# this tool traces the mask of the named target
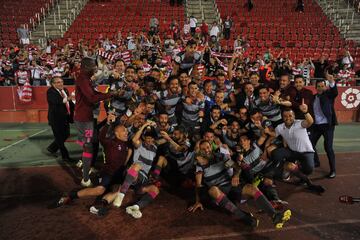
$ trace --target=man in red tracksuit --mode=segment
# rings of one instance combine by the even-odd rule
[[[85,187],[89,187],[92,185],[89,176],[89,174],[93,152],[94,135],[94,131],[93,110],[95,104],[103,100],[108,99],[117,94],[113,92],[105,93],[97,92],[92,86],[91,82],[91,78],[97,70],[97,67],[94,59],[90,58],[84,58],[81,62],[80,72],[76,80],[76,101],[74,119],[75,124],[78,130],[78,144],[83,147],[82,159],[83,167],[83,178],[80,184]]]
[[[99,139],[104,149],[105,157],[106,161],[100,173],[99,183],[96,187],[86,188],[79,190],[73,190],[63,196],[48,208],[56,208],[70,203],[80,198],[100,196],[104,194],[106,190],[109,190],[111,186],[122,183],[125,175],[127,163],[132,154],[132,150],[128,144],[128,132],[126,127],[120,124],[115,126],[111,132],[111,136],[107,136],[110,128],[110,124],[114,124],[115,118],[116,118],[114,114],[109,114],[107,120],[107,124],[100,130]],[[103,197],[100,206],[105,206],[100,209],[97,205],[90,208],[91,213],[99,215],[104,215],[107,210],[106,206],[113,201],[117,193],[116,191],[113,195],[108,194]]]

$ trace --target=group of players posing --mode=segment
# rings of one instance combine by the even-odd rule
[[[189,207],[190,213],[203,208],[201,199],[209,195],[214,203],[230,212],[245,224],[255,227],[260,223],[251,213],[245,212],[239,208],[240,200],[253,199],[257,207],[267,213],[272,220],[276,228],[282,228],[283,224],[291,218],[291,211],[286,208],[286,202],[281,200],[274,184],[275,179],[285,180],[290,176],[296,176],[312,191],[322,194],[325,190],[320,186],[313,184],[308,177],[314,169],[314,152],[306,130],[314,121],[304,100],[297,106],[297,112],[302,113],[304,120],[296,120],[294,111],[291,107],[291,102],[280,97],[280,91],[273,92],[267,85],[255,86],[251,83],[243,83],[237,96],[233,94],[231,84],[220,80],[225,76],[220,74],[214,87],[209,88],[209,82],[193,82],[187,75],[187,80],[180,79],[185,76],[169,77],[166,82],[157,82],[151,77],[146,77],[142,81],[136,78],[133,67],[127,67],[123,78],[114,81],[110,93],[102,94],[93,89],[91,79],[96,64],[85,58],[82,63],[83,76],[77,79],[75,119],[84,148],[83,161],[88,161],[95,134],[103,147],[105,160],[96,186],[70,191],[56,202],[56,207],[63,206],[77,199],[92,196],[102,198],[89,208],[91,213],[102,216],[106,214],[111,206],[120,207],[130,187],[140,196],[136,202],[126,207],[126,213],[135,218],[141,218],[143,209],[155,199],[159,193],[159,181],[165,182],[172,188],[184,187],[188,183],[195,185],[195,203]],[[92,106],[95,101],[111,98],[108,106],[119,106],[113,111],[109,111],[105,125],[96,133],[96,128],[76,119],[76,114],[83,116],[84,104]],[[135,82],[143,91],[144,95],[139,100],[135,97],[138,90],[133,87]],[[137,101],[136,108],[129,112],[129,105]],[[126,85],[118,89],[113,86]],[[281,210],[277,210],[278,205],[282,206]],[[153,89],[148,89],[151,82]],[[231,104],[235,98],[235,105]],[[88,167],[82,169],[90,171]]]

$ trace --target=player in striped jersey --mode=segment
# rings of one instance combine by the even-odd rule
[[[120,117],[125,114],[125,113],[127,109],[126,103],[130,100],[133,95],[134,91],[136,87],[133,87],[137,84],[133,83],[133,82],[135,78],[135,68],[131,66],[127,66],[125,72],[125,77],[124,79],[120,79],[116,81],[110,85],[109,90],[116,91],[114,90],[119,90],[121,91],[121,95],[119,97],[115,97],[111,99],[111,101],[107,104],[108,106],[109,111],[115,111],[115,114]]]
[[[232,84],[228,79],[227,81],[224,73],[220,73],[217,75],[216,86],[216,91],[220,91],[219,90],[224,92],[224,102],[229,104],[229,106],[234,106],[236,105],[236,101],[234,93],[234,89]]]
[[[163,110],[166,111],[169,116],[169,122],[171,126],[176,126],[177,124],[177,120],[175,114],[176,107],[179,102],[180,102],[181,98],[181,89],[179,85],[179,81],[178,78],[174,77],[169,77],[167,81],[167,90],[161,91],[156,92],[153,96],[158,102]]]
[[[276,190],[273,186],[273,178],[277,174],[281,173],[281,167],[283,166],[283,162],[275,162],[269,159],[268,156],[274,148],[273,146],[269,146],[264,152],[261,148],[267,138],[266,133],[263,133],[261,137],[257,141],[252,141],[246,134],[241,136],[239,142],[241,150],[236,157],[238,163],[242,169],[241,177],[247,182],[257,185],[262,192],[264,192],[268,199],[272,201],[276,204],[280,204],[287,203],[280,199]]]
[[[194,82],[190,82],[188,86],[189,90],[187,96],[184,96],[183,102],[182,118],[181,125],[185,128],[187,132],[191,132],[195,135],[198,135],[200,130],[200,125],[204,116],[204,109],[205,107],[204,96],[199,90],[199,89],[198,85]]]
[[[132,139],[134,147],[133,163],[128,170],[124,181],[116,195],[113,204],[116,207],[120,207],[124,197],[130,186],[135,188],[136,192],[144,195],[135,204],[126,208],[126,212],[135,218],[141,218],[142,214],[140,210],[152,202],[159,193],[159,188],[149,182],[149,173],[156,155],[157,149],[155,142],[156,133],[153,127],[157,124],[151,121],[148,121],[140,128]]]
[[[280,106],[289,107],[291,106],[291,102],[286,100],[281,99],[278,95],[270,95],[270,89],[266,87],[261,87],[259,90],[259,98],[255,100],[255,106],[262,112],[263,116],[267,117],[272,123],[274,127],[275,127],[281,123],[282,123],[281,109]]]
[[[203,210],[203,207],[200,200],[199,191],[203,183],[207,186],[209,194],[216,204],[224,208],[230,212],[236,217],[252,227],[256,227],[258,224],[258,220],[249,213],[247,213],[239,209],[233,202],[228,199],[227,195],[233,190],[241,193],[241,195],[253,198],[257,206],[265,211],[271,217],[276,228],[282,228],[284,223],[290,219],[292,211],[288,210],[282,212],[278,212],[275,210],[267,199],[258,188],[250,184],[240,185],[239,180],[239,172],[235,167],[233,175],[229,175],[228,167],[235,166],[231,160],[220,153],[214,153],[210,143],[204,140],[199,143],[200,149],[199,153],[196,156],[196,203],[187,210],[194,212],[199,208]]]
[[[160,156],[156,166],[153,172],[155,179],[159,177],[161,170],[164,169],[164,178],[171,184],[177,186],[181,185],[186,180],[193,178],[194,157],[194,153],[191,148],[191,145],[186,133],[185,129],[181,126],[176,126],[172,134],[162,131],[160,133],[163,139],[167,146],[167,151],[164,155]]]

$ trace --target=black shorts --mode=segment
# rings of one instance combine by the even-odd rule
[[[146,175],[140,172],[139,172],[136,180],[131,186],[134,190],[135,192],[139,194],[142,193],[142,188],[147,186],[151,185],[151,182],[148,176],[144,176]]]
[[[187,179],[195,180],[195,169],[191,169],[185,174],[179,171],[178,165],[176,160],[171,158],[166,157],[167,161],[167,165],[163,168],[161,172],[161,176],[171,185],[175,186],[179,186]]]
[[[99,185],[105,187],[103,188],[107,188],[115,184],[121,184],[123,181],[126,173],[126,169],[125,167],[121,167],[121,168],[111,175],[111,174],[103,172],[101,173],[99,179],[98,177]]]
[[[230,182],[229,184],[221,185],[222,186],[217,186],[221,192],[222,191],[231,201],[238,202],[242,201],[241,200],[241,194],[242,190],[245,185],[245,184],[240,183],[240,185],[236,187],[233,187]],[[205,187],[201,189],[200,194],[202,199],[209,199],[208,189],[209,191],[210,187],[209,187]],[[213,202],[213,199],[212,200]]]

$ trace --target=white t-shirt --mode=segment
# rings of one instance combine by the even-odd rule
[[[192,28],[196,28],[197,24],[197,19],[195,18],[190,18],[190,27]]]
[[[216,36],[217,37],[220,31],[218,26],[213,26],[210,31],[210,36]]]
[[[307,132],[307,129],[302,127],[301,122],[304,120],[295,120],[293,124],[290,128],[286,128],[285,123],[283,123],[277,126],[275,130],[276,132],[276,136],[277,136],[281,135],[288,145],[288,146],[292,151],[301,152],[299,153],[310,152],[314,152],[312,145]]]

